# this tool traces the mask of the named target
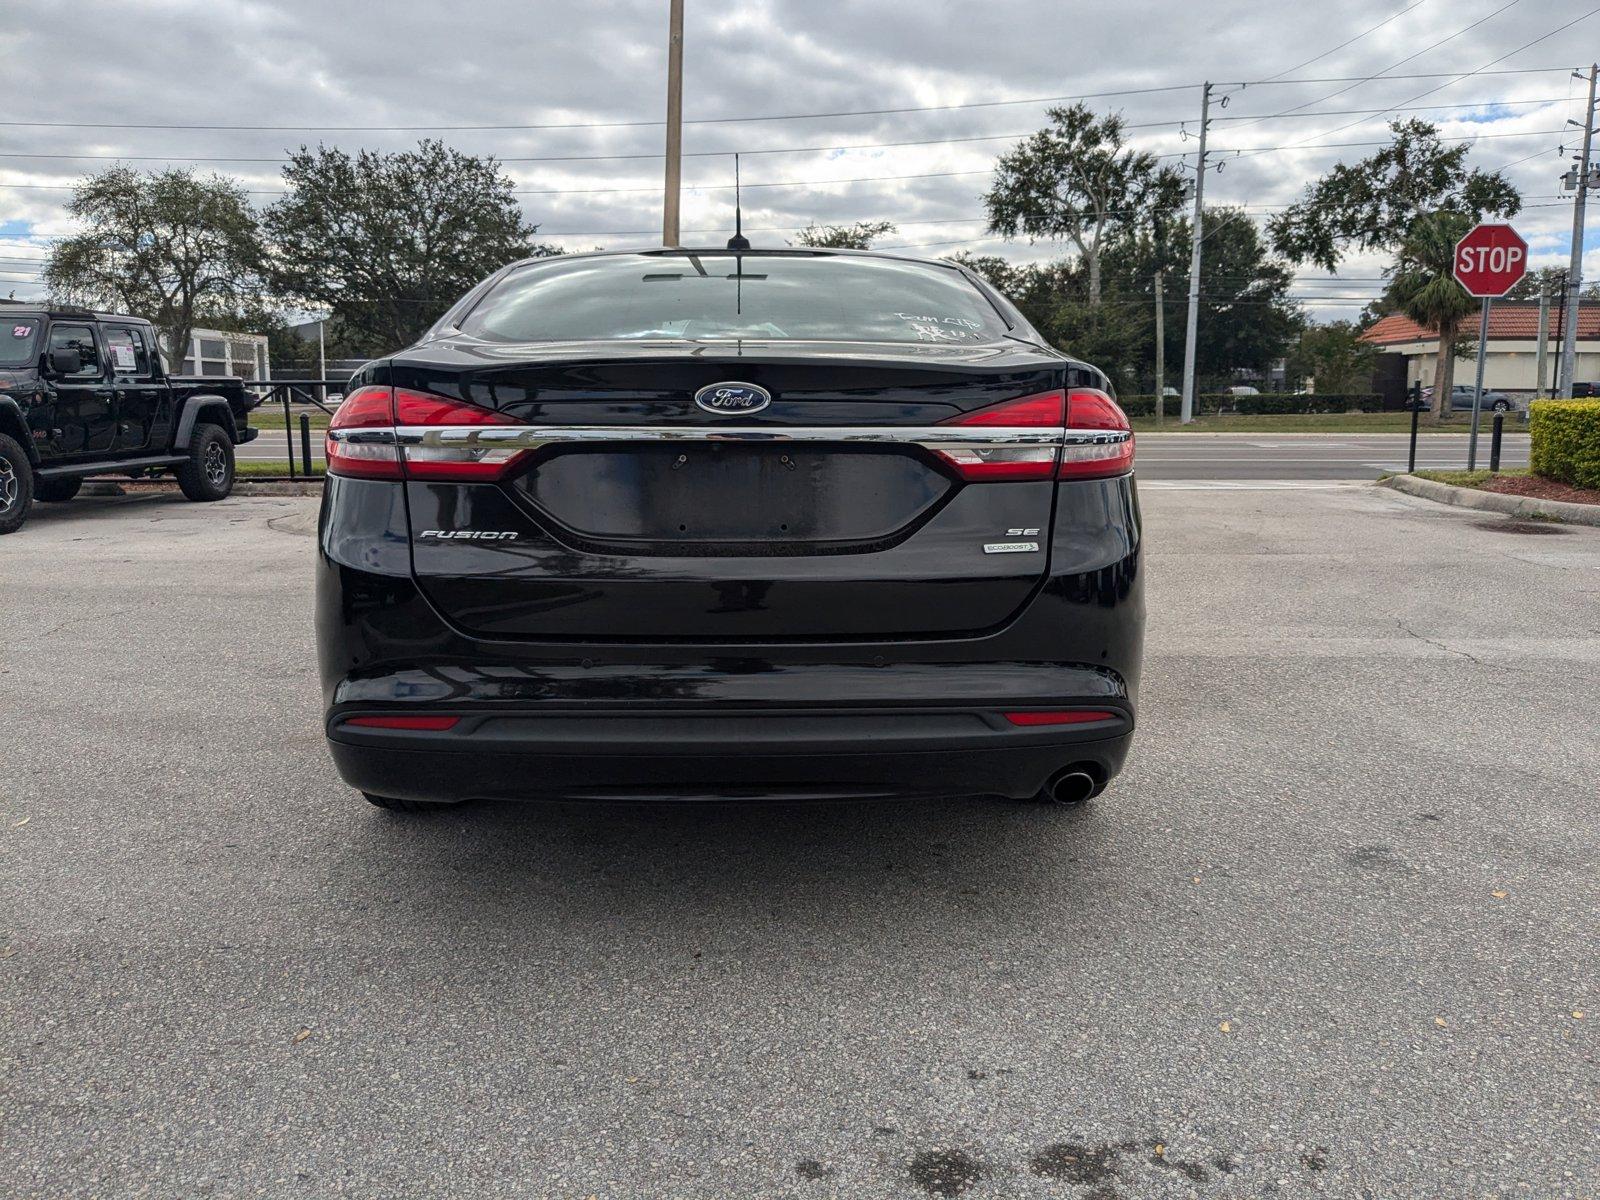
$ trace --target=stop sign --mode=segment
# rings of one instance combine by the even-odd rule
[[[1476,298],[1501,297],[1521,280],[1527,269],[1528,247],[1523,238],[1508,224],[1484,223],[1475,227],[1456,244],[1453,262],[1453,275],[1470,295]]]

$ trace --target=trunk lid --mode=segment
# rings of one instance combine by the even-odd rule
[[[885,639],[972,634],[1002,625],[1024,605],[1046,574],[1053,479],[966,482],[936,448],[938,429],[982,408],[1062,387],[1066,363],[1035,348],[1001,343],[981,346],[677,342],[512,346],[463,340],[393,362],[393,384],[490,408],[512,423],[522,451],[505,477],[495,482],[411,481],[407,485],[415,576],[430,599],[459,626],[478,636],[571,640],[694,640]],[[719,385],[754,387],[771,401],[749,414],[706,410],[695,396]]]

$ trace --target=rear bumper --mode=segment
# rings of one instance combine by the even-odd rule
[[[1142,652],[1144,613],[1138,509],[1131,477],[1060,486],[1049,574],[1022,613],[1000,630],[973,637],[756,643],[540,641],[468,637],[436,610],[413,578],[403,487],[387,482],[330,478],[319,536],[316,612],[326,734],[342,778],[365,792],[416,800],[565,796],[840,796],[962,794],[1031,795],[1062,768],[1088,763],[1101,781],[1119,772],[1132,735]],[[1000,715],[1010,710],[1088,708],[1119,713],[1110,724],[1017,727]],[[451,730],[426,733],[345,726],[360,715],[447,715],[461,718]]]
[[[1108,780],[1120,770],[1131,736],[1131,719],[1121,712],[1112,720],[1062,727],[1015,727],[997,713],[950,709],[743,713],[561,712],[490,712],[464,716],[452,730],[422,732],[353,727],[336,718],[329,727],[329,747],[342,778],[362,791],[408,799],[447,801],[557,797],[600,799],[751,798],[809,799],[968,794],[1031,797],[1065,767],[1087,768],[1097,779]]]

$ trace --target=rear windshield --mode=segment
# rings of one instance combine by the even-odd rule
[[[461,322],[462,331],[488,339],[513,342],[627,339],[678,339],[835,340],[904,343],[974,343],[1004,338],[1007,327],[987,298],[955,269],[895,260],[846,257],[715,253],[660,256],[613,256],[546,261],[514,271],[478,302]]]
[[[0,326],[0,367],[23,367],[33,364],[35,353],[34,349],[39,323],[35,318],[4,318],[4,324]]]

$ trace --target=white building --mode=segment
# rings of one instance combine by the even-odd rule
[[[186,375],[217,376],[237,376],[247,380],[263,380],[272,378],[267,339],[266,335],[204,329],[194,329],[182,362],[176,373]]]
[[[1537,387],[1538,301],[1495,301],[1491,308],[1488,347],[1485,364],[1485,388],[1511,393],[1534,393]],[[1379,320],[1363,334],[1363,340],[1375,345],[1381,353],[1406,357],[1406,387],[1419,382],[1426,387],[1433,385],[1438,349],[1438,334],[1404,316],[1390,315]],[[1590,303],[1580,306],[1574,381],[1600,381],[1600,304]],[[1560,344],[1559,306],[1552,303],[1545,369],[1545,393],[1550,394],[1557,373]],[[1475,359],[1470,358],[1455,363],[1455,383],[1471,385],[1475,377]],[[1461,333],[1475,341],[1480,321],[1476,312],[1462,322]]]

